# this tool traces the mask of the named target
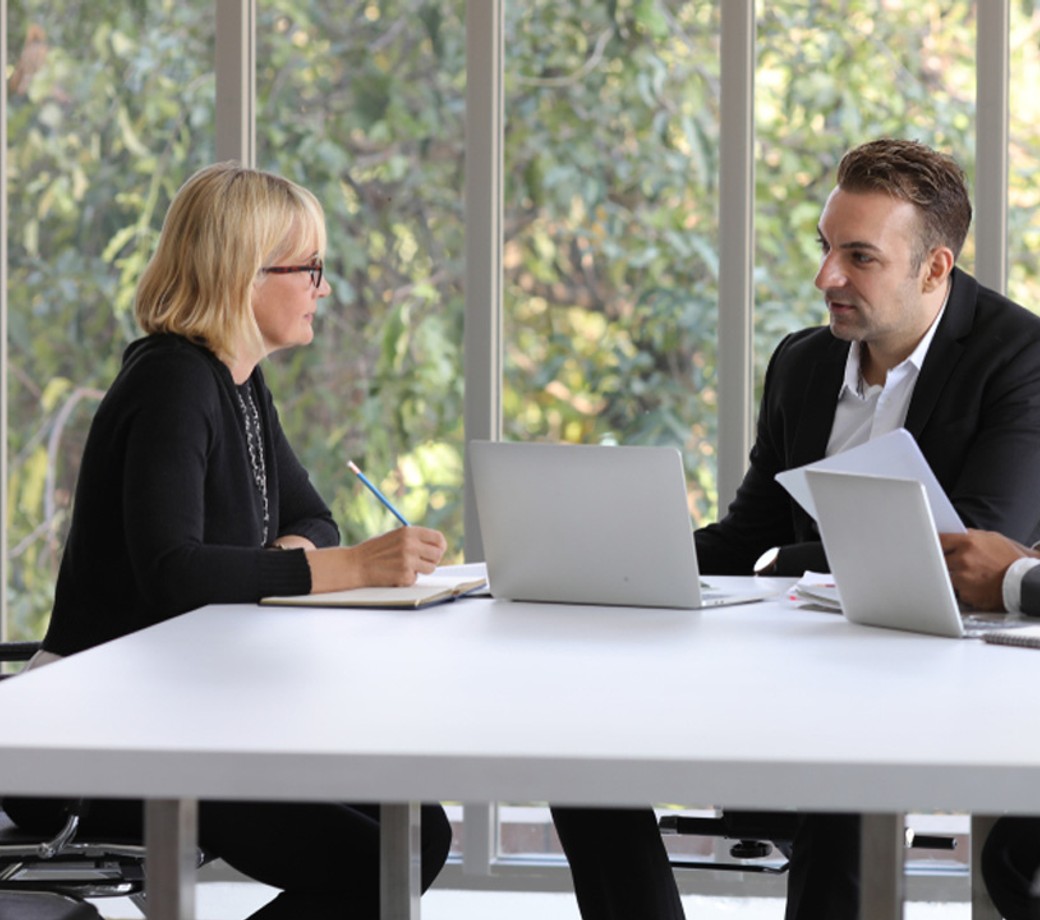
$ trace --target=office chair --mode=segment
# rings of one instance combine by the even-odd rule
[[[101,915],[90,905],[60,895],[43,892],[6,892],[0,895],[0,920],[102,920]]]
[[[100,920],[100,914],[84,899],[116,896],[129,897],[144,912],[143,904],[145,848],[141,840],[84,840],[78,832],[85,807],[81,801],[73,800],[69,803],[65,823],[55,835],[46,837],[22,830],[0,809],[0,920]],[[1,642],[0,663],[28,661],[40,646],[33,642]],[[12,676],[4,673],[0,679]]]
[[[789,866],[789,856],[797,825],[797,814],[792,812],[752,812],[728,809],[715,817],[702,817],[666,814],[659,819],[659,827],[663,835],[688,835],[720,838],[735,841],[728,851],[734,862],[722,862],[709,859],[696,859],[674,854],[669,857],[672,867],[761,873],[775,875],[784,874]],[[907,827],[905,841],[907,848],[951,850],[956,849],[956,839],[952,837],[917,834]],[[772,856],[774,847],[779,850],[784,858],[782,862],[754,862]]]

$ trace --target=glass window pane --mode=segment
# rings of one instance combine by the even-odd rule
[[[1010,142],[1009,147],[1009,217],[1008,224],[1009,272],[1008,293],[1011,298],[1035,311],[1040,310],[1040,184],[1036,181],[1040,170],[1040,98],[1035,89],[1040,83],[1040,12],[1034,11],[1034,3],[1017,2],[1011,4]]]
[[[84,437],[99,398],[117,370],[124,345],[138,335],[131,308],[135,280],[151,252],[170,197],[190,173],[213,158],[214,91],[212,3],[206,2],[107,4],[57,2],[9,5],[8,164],[9,228],[9,507],[8,512],[10,635],[39,636],[49,612]]]
[[[462,398],[463,236],[462,215],[465,67],[464,2],[417,5],[406,0],[372,0],[348,6],[315,2],[263,2],[258,12],[258,163],[309,187],[324,204],[328,225],[326,273],[334,293],[321,304],[313,345],[273,357],[266,370],[289,436],[323,496],[330,502],[346,541],[357,542],[397,523],[344,469],[352,458],[411,521],[446,531],[452,559],[462,559]]]
[[[819,261],[816,227],[823,206],[834,185],[837,163],[847,150],[867,140],[888,136],[915,139],[952,154],[972,178],[975,146],[975,18],[972,3],[876,3],[871,0],[832,0],[811,4],[790,0],[759,4],[756,86],[757,179],[756,198],[756,379],[760,382],[767,360],[783,334],[827,321],[822,297],[813,284]],[[974,260],[974,238],[970,234],[958,264],[970,271]]]
[[[697,523],[715,517],[716,345],[717,256],[718,4],[620,2],[606,5],[595,0],[518,0],[507,5],[505,96],[505,430],[509,439],[678,445],[686,457],[691,511]]]

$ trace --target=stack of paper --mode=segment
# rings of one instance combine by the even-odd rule
[[[818,607],[822,607],[835,612],[841,612],[841,605],[836,586],[832,575],[828,574],[806,571],[792,589],[793,596],[797,599],[809,602]]]

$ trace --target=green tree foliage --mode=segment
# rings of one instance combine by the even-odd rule
[[[843,152],[863,141],[882,136],[912,138],[952,154],[971,176],[974,164],[975,25],[973,4],[966,2],[916,2],[850,3],[765,3],[758,24],[758,65],[756,85],[757,166],[756,355],[763,362],[780,336],[793,329],[826,321],[822,300],[813,285],[818,250],[816,228],[822,206],[833,187],[836,168]],[[972,248],[969,242],[960,264],[970,269]]]
[[[715,438],[715,363],[717,283],[718,12],[715,4],[575,1],[564,8],[551,0],[507,4],[505,285],[507,314],[506,428],[516,438],[677,445],[687,450],[692,510],[699,519],[713,514],[714,472],[710,457]]]
[[[134,281],[150,253],[169,197],[191,170],[213,158],[213,30],[201,5],[170,2],[99,4],[85,1],[50,4],[44,12],[37,4],[9,3],[8,199],[9,203],[9,506],[5,509],[10,551],[9,601],[14,634],[38,634],[47,616],[85,433],[96,404],[117,369],[122,347],[136,335],[130,310]]]
[[[289,1],[263,5],[259,24],[258,139],[260,165],[296,179],[316,192],[326,209],[329,243],[326,262],[333,295],[324,302],[314,345],[273,359],[268,374],[291,437],[322,493],[331,499],[346,540],[356,542],[392,525],[392,518],[343,470],[352,458],[389,494],[409,519],[449,532],[457,556],[461,552],[463,239],[462,208],[464,121],[464,4],[390,2],[341,5]]]
[[[685,452],[694,520],[715,516],[716,391],[718,221],[719,3],[696,0],[507,0],[506,8],[504,289],[506,301],[505,429],[510,438],[679,445]],[[327,271],[334,293],[323,302],[314,345],[273,357],[266,370],[290,436],[351,542],[394,523],[343,469],[354,458],[414,520],[442,528],[461,548],[464,105],[466,73],[464,0],[357,0],[346,5],[299,0],[265,0],[258,5],[258,162],[314,189],[326,208],[329,228]],[[9,4],[10,398],[10,598],[15,633],[37,635],[47,614],[86,425],[134,330],[130,309],[135,280],[150,252],[170,197],[189,174],[215,157],[212,2],[55,0],[45,5],[12,0]],[[973,173],[975,5],[965,0],[767,0],[758,5],[756,355],[763,362],[783,333],[824,318],[815,288],[817,220],[843,151],[876,135],[910,136],[951,151]],[[1012,294],[1036,291],[1038,124],[1030,90],[1014,95]],[[1025,1],[1013,3],[1014,86],[1037,75],[1037,15]]]

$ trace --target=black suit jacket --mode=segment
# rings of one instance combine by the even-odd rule
[[[999,531],[1028,545],[1040,538],[1040,318],[980,284],[971,276],[954,268],[949,300],[916,382],[905,423],[967,526]],[[843,378],[849,343],[835,338],[825,326],[789,334],[775,350],[768,367],[750,466],[724,519],[695,533],[701,571],[716,574],[749,574],[758,556],[768,548],[820,539],[814,522],[774,479],[776,473],[824,458]]]
[[[1028,570],[1023,577],[1021,585],[1021,609],[1024,614],[1035,616],[1040,616],[1040,565]]]

